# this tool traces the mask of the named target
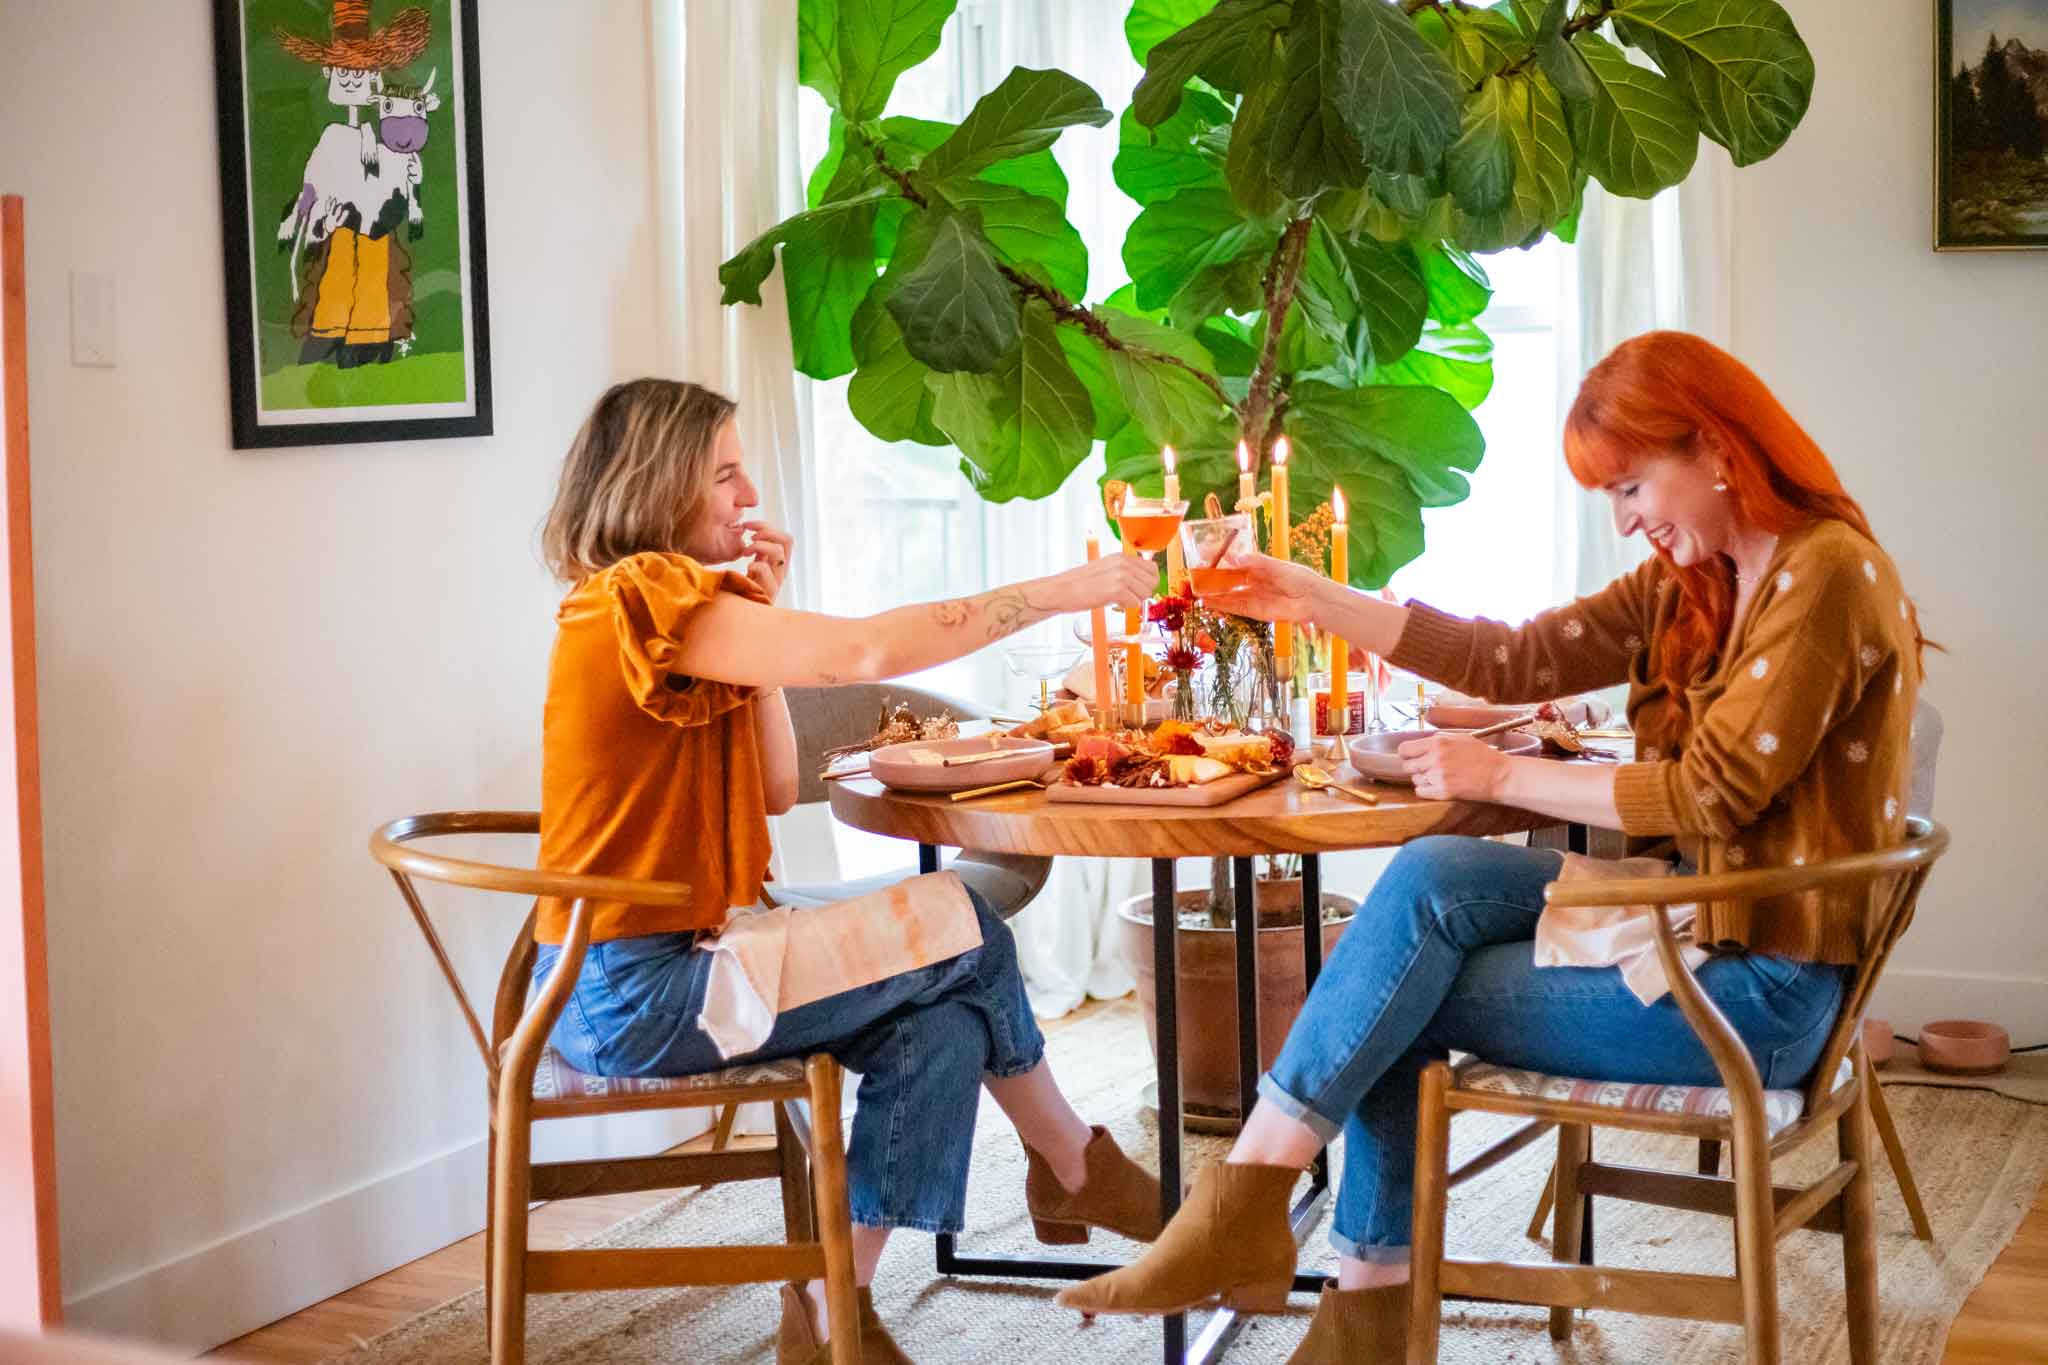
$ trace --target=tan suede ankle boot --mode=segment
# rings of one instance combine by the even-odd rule
[[[777,1338],[776,1365],[830,1365],[830,1346],[819,1331],[810,1298],[800,1286],[785,1284],[781,1288],[782,1316]],[[857,1291],[859,1313],[858,1328],[862,1365],[913,1365],[908,1356],[897,1346],[874,1310],[870,1288],[861,1286]]]
[[[1107,1130],[1097,1124],[1085,1152],[1086,1172],[1083,1187],[1070,1193],[1062,1185],[1048,1163],[1027,1145],[1026,1201],[1037,1237],[1042,1243],[1058,1245],[1086,1243],[1092,1226],[1138,1241],[1153,1241],[1163,1228],[1158,1180],[1124,1155]]]
[[[1216,1302],[1247,1312],[1275,1312],[1284,1307],[1294,1274],[1296,1248],[1289,1220],[1289,1196],[1300,1173],[1291,1167],[1215,1163],[1204,1168],[1180,1209],[1151,1248],[1130,1265],[1066,1289],[1056,1297],[1059,1304],[1087,1313],[1156,1314],[1180,1311]]]
[[[1288,1365],[1403,1365],[1407,1354],[1409,1299],[1407,1283],[1350,1291],[1339,1289],[1334,1279],[1326,1282],[1310,1329],[1288,1361]]]

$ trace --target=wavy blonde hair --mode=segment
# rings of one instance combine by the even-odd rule
[[[546,566],[563,582],[575,583],[629,556],[648,551],[683,553],[682,537],[701,507],[713,469],[719,432],[737,409],[732,399],[695,383],[642,377],[614,385],[603,394],[577,434],[564,461],[557,493],[542,530],[541,547]]]

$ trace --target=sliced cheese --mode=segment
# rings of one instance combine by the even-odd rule
[[[1188,755],[1172,755],[1166,759],[1173,781],[1178,784],[1198,785],[1230,775],[1233,770],[1228,764],[1212,757]]]

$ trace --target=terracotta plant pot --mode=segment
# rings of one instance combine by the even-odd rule
[[[1919,1034],[1920,1063],[1928,1070],[1953,1074],[1972,1075],[1992,1074],[2004,1068],[2010,1056],[2009,1035],[2005,1029],[1990,1023],[1966,1020],[1943,1020],[1924,1023]]]
[[[1190,1119],[1236,1120],[1241,1117],[1238,1092],[1235,939],[1232,927],[1181,925],[1178,942],[1178,1019],[1183,1107]],[[1260,1063],[1262,1070],[1272,1065],[1305,998],[1299,878],[1257,882]],[[1159,1055],[1155,1018],[1156,984],[1153,953],[1152,899],[1149,893],[1128,899],[1119,909],[1121,950],[1135,979],[1152,1055]],[[1356,910],[1356,899],[1325,891],[1322,896],[1324,911],[1339,910],[1345,917],[1322,925],[1324,959],[1333,951]],[[1205,888],[1179,891],[1177,901],[1181,913],[1206,910],[1210,893]]]
[[[1887,1019],[1865,1018],[1861,1028],[1861,1038],[1864,1054],[1873,1067],[1882,1067],[1888,1063],[1894,1054],[1895,1040],[1891,1025]]]

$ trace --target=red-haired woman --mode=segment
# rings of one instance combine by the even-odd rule
[[[1563,448],[1574,477],[1611,498],[1618,531],[1648,537],[1655,557],[1602,591],[1515,627],[1384,602],[1277,559],[1263,559],[1233,610],[1274,621],[1312,622],[1422,675],[1500,702],[1533,701],[1627,682],[1637,761],[1613,768],[1510,757],[1472,738],[1439,734],[1402,746],[1419,796],[1495,802],[1674,842],[1680,862],[1701,871],[1793,864],[1879,847],[1901,838],[1922,638],[1896,572],[1823,453],[1749,368],[1697,336],[1661,331],[1626,341],[1589,373],[1568,417]],[[1316,983],[1227,1161],[1207,1168],[1161,1239],[1132,1266],[1067,1290],[1060,1301],[1093,1312],[1160,1313],[1215,1299],[1276,1307],[1296,1262],[1286,1203],[1299,1171],[1339,1132],[1346,1142],[1332,1238],[1343,1259],[1294,1362],[1403,1361],[1417,1082],[1424,1065],[1454,1049],[1545,1073],[1685,1085],[1718,1085],[1716,1070],[1668,995],[1645,1006],[1615,966],[1535,967],[1531,951],[1545,886],[1559,875],[1561,854],[1474,838],[1432,837],[1406,845],[1383,875]],[[1796,1087],[1816,1063],[1857,945],[1858,906],[1810,893],[1742,907],[1700,906],[1701,984],[1745,1040],[1766,1087]]]

